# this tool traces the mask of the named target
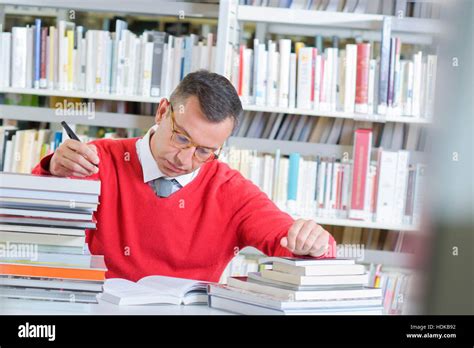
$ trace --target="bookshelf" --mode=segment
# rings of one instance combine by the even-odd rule
[[[382,122],[396,122],[414,124],[430,124],[429,119],[416,118],[409,116],[395,116],[375,114],[349,113],[338,111],[325,112],[294,108],[285,108],[277,107],[261,106],[250,104],[243,104],[243,109],[247,111],[252,111],[271,112],[291,114],[302,115],[319,116],[335,118],[342,118],[353,119],[359,121]]]
[[[106,12],[158,16],[179,16],[180,13],[193,18],[218,18],[216,65],[216,72],[229,76],[231,69],[229,62],[230,53],[237,45],[241,36],[244,23],[256,23],[259,37],[267,33],[299,35],[336,35],[342,38],[352,38],[357,36],[364,40],[380,41],[380,30],[384,16],[380,15],[347,13],[298,10],[239,5],[237,0],[222,1],[218,4],[205,4],[179,1],[174,2],[145,0],[122,2],[103,0],[95,1],[87,0],[74,4],[74,9],[79,11]],[[296,152],[306,155],[322,154],[327,156],[340,155],[345,152],[352,153],[352,146],[329,145],[277,140],[231,137],[228,141],[229,146],[273,152],[278,148],[284,154]],[[270,107],[244,104],[244,110],[351,119],[359,121],[382,122],[429,125],[431,120],[407,116],[349,113],[335,111],[327,112],[293,108]],[[405,43],[427,45],[432,45],[441,29],[439,21],[427,19],[393,17],[393,30]],[[26,94],[48,97],[60,97],[147,103],[159,103],[162,97],[146,97],[135,95],[121,95],[105,93],[89,93],[78,91],[65,91],[48,89],[18,88],[0,88],[0,93]],[[109,127],[146,129],[153,124],[153,117],[149,115],[118,114],[110,112],[96,112],[92,119],[85,116],[66,116],[67,121],[74,124]],[[0,118],[5,119],[47,122],[60,122],[53,108],[4,105],[0,105]],[[391,224],[382,224],[373,222],[312,216],[306,216],[317,220],[319,224],[417,232],[418,226]],[[395,259],[403,263],[405,255],[384,251],[369,251],[367,262],[388,263]],[[10,1],[0,0],[0,9],[13,6],[13,10],[27,13],[17,7],[28,6],[39,8],[37,1]],[[70,2],[62,0],[46,0],[41,3],[41,8],[52,8],[64,11],[71,8]],[[416,163],[425,158],[422,152],[410,152],[410,161]],[[43,13],[54,17],[55,11]]]

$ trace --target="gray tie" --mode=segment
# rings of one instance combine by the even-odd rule
[[[150,182],[151,185],[157,195],[161,197],[167,197],[177,191],[182,187],[177,180],[174,179],[168,180],[163,177],[154,180]]]

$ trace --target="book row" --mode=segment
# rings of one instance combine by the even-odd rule
[[[303,10],[323,11],[353,13],[381,14],[389,16],[396,16],[400,18],[407,17],[439,19],[441,6],[440,2],[431,1],[389,0],[391,1],[382,0],[240,0],[240,5],[246,5],[270,7],[276,7]]]
[[[409,164],[409,152],[402,150],[396,152],[378,149],[376,161],[371,161],[371,130],[359,128],[356,132],[352,158],[335,158],[319,156],[305,158],[298,153],[292,153],[288,156],[282,156],[279,149],[274,154],[262,153],[252,150],[230,148],[223,158],[231,168],[238,170],[247,178],[259,187],[281,208],[294,215],[361,220],[382,223],[405,224],[418,225],[421,211],[426,166],[421,163]]]
[[[359,128],[369,128],[373,129],[372,146],[393,150],[425,151],[428,147],[428,129],[422,125],[387,122],[388,123],[374,123],[367,121],[357,121],[349,119],[296,115],[280,113],[270,113],[246,111],[243,116],[242,121],[235,135],[239,137],[257,138],[273,140],[280,140],[326,144],[353,145],[354,131]]]
[[[127,29],[127,22],[120,20],[116,20],[116,32],[100,30],[87,30],[81,26],[76,26],[73,22],[59,21],[58,26],[44,27],[40,18],[36,19],[34,25],[25,27],[13,27],[11,32],[0,32],[0,87],[48,89],[66,91],[83,91],[89,93],[108,93],[122,95],[136,95],[148,97],[168,96],[187,73],[200,69],[214,70],[216,52],[213,34],[209,33],[206,39],[200,41],[197,35],[177,37],[158,31],[145,31],[142,35],[137,35]]]
[[[372,43],[347,44],[344,48],[332,47],[310,47],[301,42],[293,42],[288,39],[270,40],[265,44],[254,38],[252,49],[242,44],[233,61],[231,79],[244,104],[326,112],[337,112],[399,116],[428,119],[432,119],[435,94],[437,56],[419,51],[411,57],[401,55],[401,40],[390,35],[391,19],[385,19],[380,52],[378,57],[371,57]]]

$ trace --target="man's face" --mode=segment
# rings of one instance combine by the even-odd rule
[[[151,138],[150,145],[153,156],[160,170],[165,176],[172,177],[178,176],[189,173],[197,169],[204,163],[198,160],[194,154],[196,147],[193,146],[186,149],[182,149],[178,147],[171,141],[172,131],[172,125],[169,101],[163,99],[160,103],[159,107],[155,116],[155,121],[158,127],[155,133]],[[193,143],[203,147],[218,150],[230,135],[233,128],[233,121],[230,117],[218,123],[213,123],[208,120],[201,110],[197,97],[191,96],[184,101],[176,103],[178,105],[173,105],[174,117],[174,129],[187,136]]]

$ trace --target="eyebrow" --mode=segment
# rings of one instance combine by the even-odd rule
[[[176,128],[183,132],[185,135],[191,139],[193,138],[191,136],[184,128],[177,124],[176,119],[174,122]],[[220,148],[218,147],[213,147],[203,146],[199,145],[199,147],[204,148],[211,150],[216,151]]]

